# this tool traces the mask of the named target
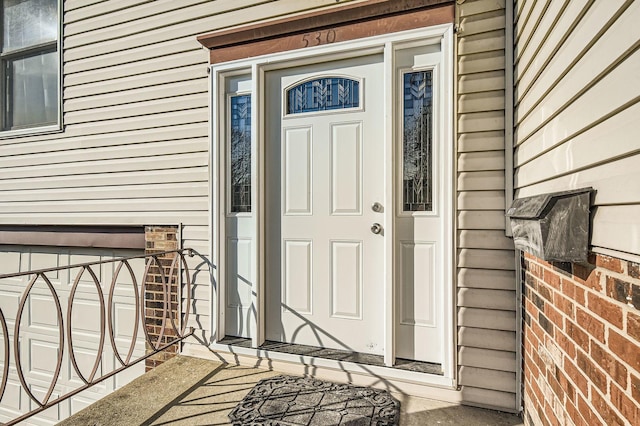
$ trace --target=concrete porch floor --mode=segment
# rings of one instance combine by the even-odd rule
[[[237,366],[179,355],[117,391],[95,403],[59,424],[64,426],[77,425],[93,425],[98,426],[121,425],[229,425],[228,414],[259,380],[281,374],[275,371]],[[457,405],[398,394],[393,394],[401,403],[400,425],[428,425],[509,426],[524,425],[519,416],[490,410]]]

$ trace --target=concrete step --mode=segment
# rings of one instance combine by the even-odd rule
[[[60,423],[64,426],[81,425],[109,426],[137,425],[229,425],[228,414],[254,386],[259,380],[281,374],[275,371],[231,365],[187,356],[177,356],[111,394]],[[393,394],[401,403],[400,425],[518,426],[524,424],[519,417],[511,414],[397,394]]]

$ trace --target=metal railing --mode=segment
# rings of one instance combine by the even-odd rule
[[[183,249],[136,256],[0,275],[0,280],[14,278],[27,277],[28,283],[22,293],[15,318],[15,327],[11,343],[6,315],[0,308],[0,323],[4,353],[0,391],[0,404],[4,396],[12,360],[22,389],[38,407],[10,421],[5,425],[13,425],[37,414],[180,342],[194,332],[192,328],[187,329],[191,303],[191,273],[185,256],[194,257],[193,249]],[[32,290],[37,283],[45,284],[50,293],[56,310],[58,329],[58,355],[51,383],[43,398],[39,398],[33,393],[25,376],[20,351],[21,321]],[[72,315],[76,293],[85,272],[90,277],[96,288],[100,316],[99,339],[95,361],[90,373],[85,375],[79,366],[75,355],[72,328]],[[121,272],[130,276],[135,302],[135,321],[128,352],[125,356],[121,355],[116,343],[113,310],[116,287]],[[159,283],[163,287],[161,302],[154,298],[153,302],[162,304],[160,332],[155,339],[145,323],[146,306],[149,302],[145,296],[147,288],[152,282],[156,287]],[[56,398],[51,398],[60,375],[65,346],[74,371],[84,384],[77,388]],[[63,314],[63,304],[48,274],[79,268],[72,285],[66,306],[66,319]],[[106,296],[95,268],[108,263],[116,265]],[[97,374],[102,362],[107,339],[110,344],[117,363],[114,369],[102,374]],[[148,347],[145,355],[132,359],[138,339],[140,321]],[[145,259],[145,268],[139,285],[130,262],[135,259]],[[173,301],[170,290],[173,285],[177,292]],[[148,281],[155,276],[160,276],[160,283]],[[13,342],[13,359],[10,358],[10,346]],[[167,329],[171,331],[171,336],[164,336]],[[182,305],[186,310],[180,312]],[[183,323],[180,328],[177,322]]]

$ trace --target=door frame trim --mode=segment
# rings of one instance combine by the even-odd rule
[[[225,233],[226,191],[224,175],[226,168],[224,149],[226,124],[221,121],[225,116],[224,105],[226,78],[243,74],[250,75],[252,100],[252,158],[252,219],[255,232],[255,242],[252,246],[252,254],[255,264],[254,290],[252,299],[255,310],[251,329],[256,331],[251,336],[253,350],[257,357],[260,353],[258,347],[265,341],[265,245],[265,116],[265,73],[272,70],[373,54],[383,54],[385,90],[384,96],[385,126],[385,181],[389,188],[394,188],[395,155],[392,141],[396,132],[394,117],[397,109],[395,79],[395,50],[411,46],[440,44],[442,67],[440,86],[442,95],[438,121],[444,160],[443,175],[447,185],[443,219],[445,223],[441,235],[443,243],[443,269],[444,287],[442,293],[443,308],[440,317],[442,326],[443,376],[424,375],[419,381],[442,386],[443,379],[453,387],[457,385],[455,316],[454,231],[454,200],[453,75],[453,24],[441,24],[434,26],[266,55],[211,65],[211,105],[210,186],[211,192],[210,209],[212,236],[211,242],[212,264],[220,266],[213,269],[213,280],[216,284],[211,293],[211,349],[229,351],[229,346],[216,343],[225,336],[225,266],[226,237]],[[395,316],[397,286],[394,275],[394,208],[384,215],[384,227],[387,231],[384,250],[385,364],[391,367],[395,360]],[[394,193],[389,189],[385,194],[385,206],[395,206]],[[278,354],[270,353],[270,357],[277,358]]]

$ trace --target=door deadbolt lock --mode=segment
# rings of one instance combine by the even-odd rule
[[[382,231],[382,226],[378,223],[374,223],[371,227],[371,232],[375,234],[380,234]]]
[[[371,209],[375,212],[382,212],[383,208],[381,204],[378,202],[374,202],[371,207]]]

